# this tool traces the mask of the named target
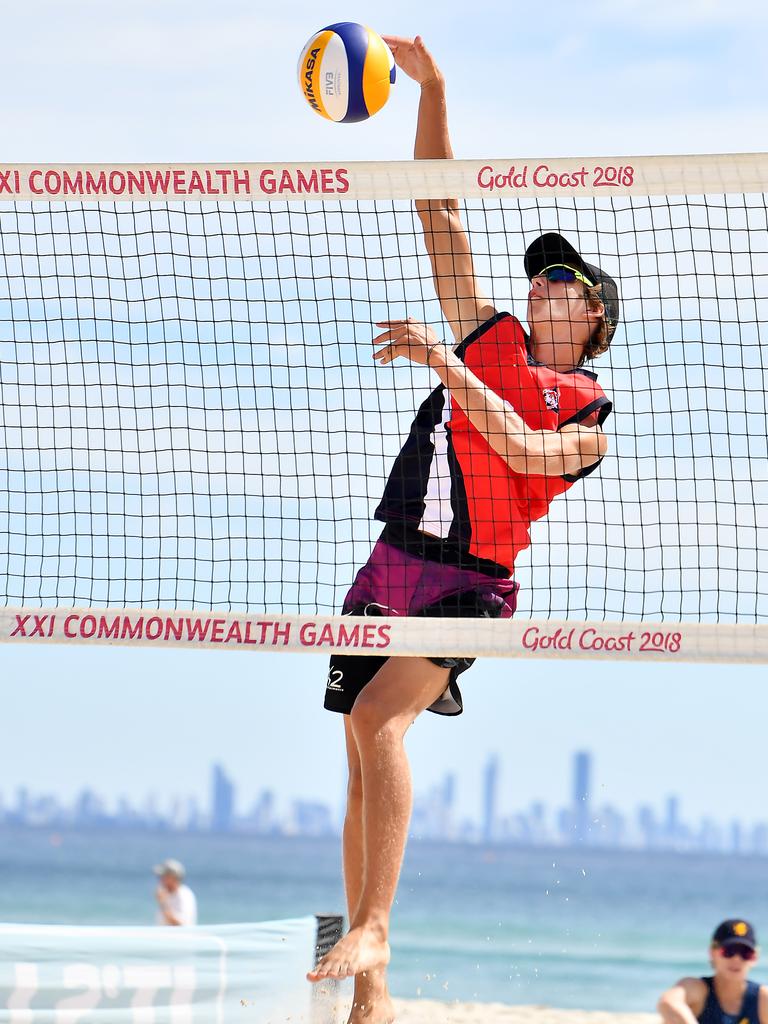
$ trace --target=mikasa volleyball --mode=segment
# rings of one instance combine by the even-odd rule
[[[388,99],[391,85],[395,80],[395,67],[393,55],[381,37],[371,29],[353,22],[342,22],[329,26],[313,35],[302,51],[299,63],[299,81],[304,96],[310,107],[323,117],[336,122],[350,123],[365,120],[380,110]]]

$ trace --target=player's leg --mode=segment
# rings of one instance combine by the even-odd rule
[[[363,887],[363,831],[362,822],[363,804],[362,771],[357,745],[352,732],[350,717],[345,714],[344,721],[348,769],[347,805],[343,833],[343,849],[344,879],[349,921],[355,918]],[[374,1008],[378,1020],[385,1021],[393,1019],[393,1011],[387,985],[386,966],[378,969],[362,972],[355,976],[352,1009],[347,1024],[373,1021]]]
[[[362,789],[362,887],[356,911],[350,922],[350,930],[318,964],[308,977],[315,982],[327,977],[343,978],[383,967],[389,960],[389,918],[402,862],[411,812],[412,796],[410,771],[403,741],[406,732],[417,716],[439,697],[447,685],[449,671],[425,659],[389,658],[357,698],[351,714],[351,730],[359,755]]]
[[[351,727],[350,713],[359,694],[385,662],[386,658],[342,655],[331,657],[327,682],[325,708],[344,714],[346,748],[348,767],[347,805],[343,833],[344,880],[349,921],[354,919],[363,888],[362,787],[362,773],[359,755]],[[355,978],[352,1010],[348,1020],[350,1024],[388,1024],[394,1013],[387,988],[386,967],[359,973]]]

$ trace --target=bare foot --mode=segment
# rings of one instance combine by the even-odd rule
[[[352,929],[331,949],[307,975],[309,981],[318,982],[327,978],[338,979],[350,977],[385,966],[390,960],[390,950],[389,945],[378,930],[368,926],[361,926]]]
[[[354,993],[352,1007],[346,1024],[392,1024],[395,1020],[395,1011],[388,990],[385,968],[362,972],[354,977]]]
[[[381,997],[375,997],[366,1002],[361,1001],[355,998],[350,1013],[347,1024],[395,1024],[395,1010],[389,994]]]

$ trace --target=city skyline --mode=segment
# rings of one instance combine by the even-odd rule
[[[98,766],[99,789],[111,801],[123,794],[137,804],[152,790],[166,803],[184,793],[206,801],[209,763],[224,762],[249,800],[268,787],[283,801],[303,797],[340,802],[346,775],[341,717],[322,711],[326,665],[317,655],[253,655],[213,652],[138,651],[104,648],[73,657],[67,649],[8,649],[3,651],[3,667],[13,695],[6,708],[0,791],[7,797],[21,785],[71,802]],[[678,794],[691,815],[747,819],[760,815],[764,802],[759,772],[748,769],[735,786],[712,749],[731,742],[746,750],[759,750],[765,691],[762,666],[739,666],[739,691],[723,689],[724,669],[687,665],[650,672],[639,665],[578,664],[480,659],[464,680],[465,714],[451,720],[429,714],[421,716],[406,738],[417,792],[438,785],[446,773],[461,769],[456,801],[463,814],[473,813],[488,750],[501,752],[500,783],[517,807],[534,792],[550,805],[569,800],[569,755],[575,749],[592,749],[600,765],[599,800],[628,808],[647,800],[660,805],[671,791]]]
[[[585,846],[612,849],[669,850],[679,852],[724,852],[768,856],[768,821],[717,820],[709,814],[694,822],[685,820],[680,797],[670,793],[659,807],[645,802],[630,810],[594,802],[594,759],[592,751],[576,750],[571,757],[570,802],[561,807],[551,807],[533,795],[522,808],[504,807],[499,799],[500,755],[491,751],[485,762],[474,818],[460,817],[456,809],[457,774],[448,772],[437,786],[415,793],[410,833],[414,839],[494,845],[535,846]],[[148,794],[139,808],[122,796],[111,804],[88,785],[69,806],[49,794],[33,794],[25,787],[18,788],[12,803],[0,797],[0,836],[4,825],[58,830],[73,828],[154,830],[168,832],[325,837],[340,836],[343,819],[343,800],[336,806],[313,799],[294,799],[287,808],[280,805],[273,791],[265,788],[247,807],[238,806],[238,786],[220,762],[211,764],[208,808],[192,797],[174,799],[163,809],[154,793]]]

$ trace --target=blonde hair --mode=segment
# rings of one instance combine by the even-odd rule
[[[604,313],[596,326],[585,347],[579,365],[596,358],[605,352],[609,347],[611,339],[609,335],[609,323]],[[583,285],[588,308],[595,311],[604,304],[601,295],[603,285],[599,284],[594,286]]]

